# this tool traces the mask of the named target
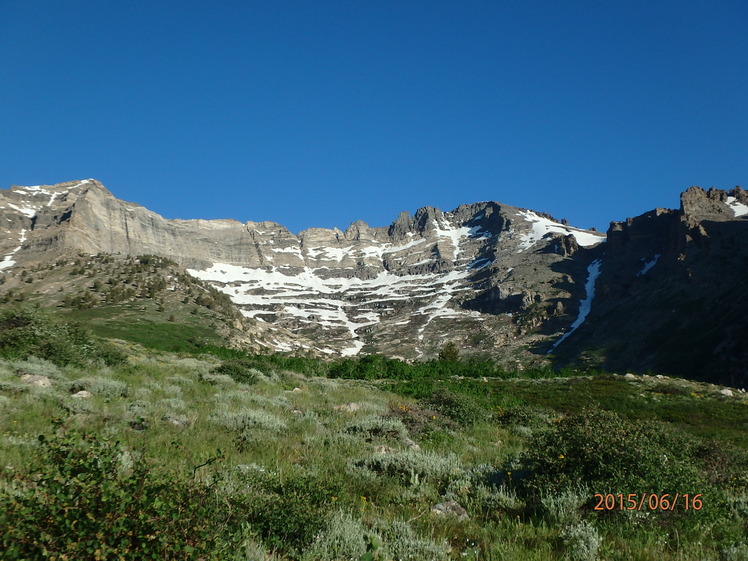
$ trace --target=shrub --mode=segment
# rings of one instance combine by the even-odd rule
[[[421,401],[425,406],[433,409],[455,422],[463,426],[469,426],[475,423],[486,419],[486,411],[481,407],[471,398],[463,394],[453,392],[445,388],[440,388],[433,391],[429,396]]]
[[[205,373],[198,376],[199,381],[204,382],[211,385],[232,385],[236,382],[229,376],[224,374],[217,374]]]
[[[434,561],[448,559],[449,546],[445,543],[439,544],[430,539],[418,536],[408,523],[399,520],[389,521],[378,519],[368,525],[344,512],[337,512],[330,520],[303,557],[303,561],[356,561],[367,559],[429,560]]]
[[[244,488],[246,508],[244,513],[251,529],[259,535],[266,547],[295,557],[310,546],[326,525],[333,502],[332,498],[340,494],[339,482],[325,480],[299,470],[294,470],[283,474],[253,470],[245,472]]]
[[[349,423],[345,429],[346,433],[364,436],[368,441],[374,438],[402,440],[408,437],[407,430],[402,422],[398,419],[386,418],[377,416],[375,417],[366,417]]]
[[[678,493],[685,489],[699,489],[705,486],[692,457],[696,450],[693,440],[661,423],[642,421],[630,421],[610,412],[599,410],[586,410],[581,413],[559,420],[551,429],[536,434],[531,439],[521,460],[532,474],[523,484],[536,491],[557,493],[582,481],[599,493],[630,493],[633,488],[637,492]]]
[[[721,561],[739,561],[748,559],[748,545],[745,543],[735,543],[723,547],[720,552]]]
[[[581,509],[591,496],[587,488],[583,485],[568,488],[561,491],[548,493],[544,492],[540,494],[540,502],[544,516],[551,524],[569,524],[578,521],[581,514]]]
[[[458,501],[470,514],[471,518],[479,515],[486,519],[499,518],[507,514],[517,514],[525,507],[514,491],[507,486],[499,485],[501,474],[493,467],[489,465],[481,465],[468,469],[459,471],[451,479],[444,493],[445,499]]]
[[[507,426],[522,426],[531,428],[535,428],[547,425],[551,418],[551,413],[541,408],[527,405],[518,405],[507,408],[497,415],[497,419],[500,424]]]
[[[376,454],[353,464],[357,467],[398,479],[405,484],[414,485],[429,481],[439,485],[446,486],[450,478],[458,474],[461,468],[458,458],[453,454],[443,456],[429,452],[410,450],[396,454]]]
[[[61,373],[59,367],[47,360],[34,356],[30,356],[23,361],[16,361],[9,364],[19,373],[26,373],[39,376],[44,376],[50,378],[55,378],[60,377]]]
[[[55,322],[35,309],[11,308],[0,313],[0,356],[13,359],[22,359],[34,356],[47,360],[59,366],[73,365],[85,366],[91,363],[102,362],[107,365],[123,364],[126,360],[126,356],[109,344],[94,339],[89,332],[78,325],[59,322]]]
[[[312,545],[302,558],[305,561],[327,561],[332,559],[339,560],[358,561],[361,555],[366,553],[366,539],[369,532],[361,521],[344,512],[337,512],[330,519],[321,533],[317,535]]]
[[[249,385],[256,384],[259,380],[258,372],[254,367],[254,363],[246,359],[232,359],[224,361],[217,367],[212,370],[212,373],[226,375],[232,378],[236,382]]]
[[[123,397],[127,395],[128,387],[125,382],[103,377],[95,377],[91,378],[84,378],[76,380],[70,383],[69,390],[72,394],[82,390],[88,390],[94,395],[106,398]]]
[[[389,522],[377,521],[372,527],[381,537],[381,546],[384,552],[384,557],[388,559],[413,560],[446,561],[449,557],[448,553],[450,549],[449,545],[445,543],[439,544],[430,539],[419,537],[407,523],[402,521],[393,521]]]
[[[566,550],[567,558],[571,561],[595,561],[602,540],[595,527],[584,521],[567,528],[561,534]]]
[[[438,356],[438,360],[442,362],[458,362],[460,359],[460,354],[456,344],[454,342],[450,341],[443,346],[439,352]]]
[[[237,412],[230,412],[220,411],[213,414],[209,417],[209,421],[224,427],[230,430],[241,431],[258,428],[276,431],[280,431],[286,429],[286,423],[275,415],[262,410],[257,410],[245,409]]]
[[[329,368],[328,377],[347,379],[361,379],[368,380],[389,378],[390,379],[405,379],[411,375],[412,369],[409,365],[397,359],[390,359],[380,355],[367,355],[352,359],[343,359],[334,364]]]
[[[158,401],[157,404],[166,408],[167,409],[175,411],[182,411],[186,409],[187,405],[185,401],[181,399],[177,398],[165,398]]]
[[[219,559],[222,548],[215,540],[230,539],[238,527],[238,521],[228,506],[217,498],[212,489],[173,474],[153,472],[142,457],[123,465],[120,444],[99,440],[89,435],[63,433],[47,438],[39,436],[40,454],[31,476],[15,475],[20,492],[0,495],[0,545],[4,551],[3,559],[11,560],[48,558],[67,559],[115,559],[132,560],[155,559],[173,560],[194,559],[202,555],[205,559]]]

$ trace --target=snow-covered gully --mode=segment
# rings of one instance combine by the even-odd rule
[[[555,350],[561,342],[567,338],[579,327],[583,324],[590,312],[595,293],[595,287],[596,281],[600,273],[601,265],[601,259],[595,259],[588,267],[588,277],[585,286],[586,295],[584,299],[580,301],[578,317],[571,326],[569,330],[557,341],[556,341],[547,354],[549,354]]]

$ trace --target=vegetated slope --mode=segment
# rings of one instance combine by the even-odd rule
[[[651,376],[581,376],[552,379],[451,379],[449,364],[403,365],[402,379],[376,382],[322,378],[277,367],[289,358],[255,357],[225,351],[234,358],[199,357],[162,353],[122,344],[128,364],[77,369],[34,358],[0,362],[0,539],[2,559],[40,558],[42,545],[49,553],[89,560],[101,555],[129,559],[243,559],[294,560],[365,559],[366,552],[388,559],[604,559],[622,561],[637,558],[688,561],[716,558],[737,561],[745,556],[748,480],[746,396],[706,384]],[[595,510],[601,495],[624,496],[624,507]],[[307,359],[298,368],[332,372],[332,364]],[[629,493],[647,499],[642,509],[627,510]],[[371,362],[371,358],[341,359],[337,364]]]
[[[253,351],[272,350],[284,340],[299,340],[296,336],[282,329],[243,318],[228,297],[210,285],[191,276],[181,267],[169,259],[153,255],[127,256],[106,254],[88,255],[80,253],[58,257],[54,262],[40,263],[29,268],[13,268],[0,276],[0,308],[17,305],[39,308],[80,323],[103,337],[125,339],[163,350],[196,350],[205,345],[234,345]]]

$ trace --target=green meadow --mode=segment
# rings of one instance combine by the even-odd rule
[[[0,560],[194,559],[199,560],[483,560],[736,561],[748,559],[748,398],[745,393],[682,379],[597,372],[534,370],[508,372],[485,362],[464,362],[453,356],[413,365],[376,356],[332,361],[274,355],[252,355],[223,347],[192,322],[120,321],[95,330],[104,340],[77,326],[31,309],[7,308],[0,315]],[[96,325],[95,308],[65,319]]]

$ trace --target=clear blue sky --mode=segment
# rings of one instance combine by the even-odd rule
[[[621,220],[659,206],[678,207],[678,194],[692,184],[725,188],[748,184],[748,4],[744,1],[609,1],[518,0],[472,1],[198,1],[0,0],[0,185],[50,183],[92,177],[101,180],[117,197],[139,203],[169,218],[228,218],[278,221],[296,232],[309,226],[344,227],[359,217],[375,226],[387,225],[402,211],[429,205],[450,210],[462,203],[489,200],[545,211],[579,226],[606,229],[610,220]]]

